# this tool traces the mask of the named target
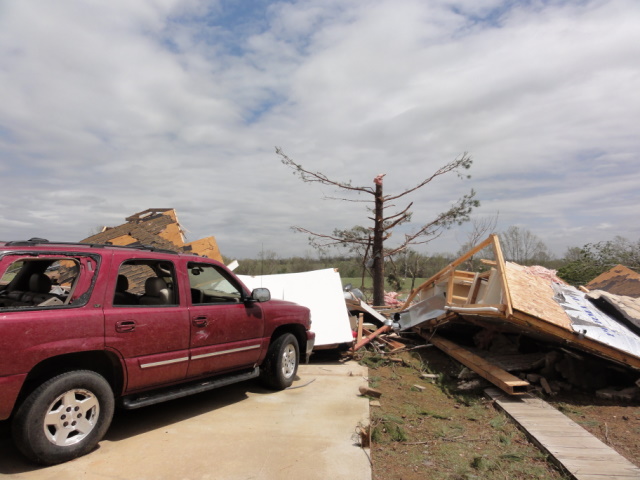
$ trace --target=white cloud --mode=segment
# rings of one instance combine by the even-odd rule
[[[634,0],[554,1],[550,2],[371,0],[349,2],[310,0],[287,2],[168,1],[53,2],[39,1],[0,3],[0,201],[3,206],[0,239],[42,236],[64,240],[79,240],[98,224],[117,224],[132,213],[151,207],[175,207],[193,239],[215,234],[226,256],[252,256],[263,248],[285,255],[309,251],[305,236],[290,232],[291,224],[325,232],[365,222],[361,205],[321,200],[337,192],[299,182],[272,152],[276,144],[305,166],[341,180],[369,186],[374,175],[386,172],[385,189],[392,193],[411,186],[466,150],[475,158],[471,182],[443,177],[414,195],[416,221],[426,220],[473,187],[484,204],[478,216],[500,211],[501,228],[514,223],[529,228],[561,255],[566,247],[620,235],[636,239],[640,143],[635,126],[640,119],[640,98],[636,93],[640,70],[640,5]],[[451,238],[462,236],[460,230],[440,239],[433,249],[455,251]]]

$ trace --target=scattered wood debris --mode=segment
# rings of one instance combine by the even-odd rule
[[[528,382],[520,379],[482,358],[464,349],[452,342],[437,336],[431,336],[431,342],[446,353],[455,358],[463,364],[507,393],[513,395],[517,395],[526,393],[529,386]]]
[[[370,387],[364,386],[360,386],[359,389],[361,395],[364,396],[368,396],[374,398],[379,398],[382,396],[382,392],[376,389]]]
[[[375,339],[375,349],[391,352],[407,348],[392,332],[403,334],[417,334],[458,360],[471,371],[512,395],[520,395],[531,389],[537,389],[548,395],[554,395],[562,390],[581,389],[607,392],[608,387],[619,393],[637,380],[640,385],[640,300],[604,292],[582,292],[565,284],[553,272],[542,267],[526,267],[504,260],[497,235],[493,235],[413,290],[403,305],[395,310],[377,311],[354,297],[350,309],[357,303],[362,311],[380,327],[374,333],[363,328],[363,339],[353,347],[353,353]],[[479,251],[491,249],[491,260],[484,260],[479,272],[456,270]],[[477,388],[482,382],[470,375],[459,388]],[[629,398],[629,392],[616,398]]]

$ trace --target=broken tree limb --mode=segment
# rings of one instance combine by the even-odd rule
[[[364,346],[369,343],[374,339],[381,334],[391,331],[391,326],[386,325],[381,327],[371,334],[364,338],[353,347],[354,352],[358,350]]]

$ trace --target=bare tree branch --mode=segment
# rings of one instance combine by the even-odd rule
[[[324,174],[320,172],[314,172],[307,170],[287,156],[280,147],[276,147],[276,152],[281,158],[281,162],[293,169],[295,174],[296,174],[305,182],[313,183],[314,182],[325,184],[352,191],[362,192],[370,194],[375,194],[375,190],[370,187],[353,187],[350,182],[342,182],[331,180]]]
[[[336,200],[348,202],[359,203],[371,203],[371,200],[348,199],[347,198],[323,196],[323,200]]]
[[[447,173],[461,169],[469,169],[472,164],[472,158],[465,152],[462,156],[442,167],[429,177],[425,179],[417,185],[397,195],[385,197],[385,201],[394,200],[421,188],[436,178]]]
[[[394,218],[402,216],[405,217],[408,211],[411,207],[413,204],[413,202],[411,202],[403,211],[391,216],[383,218],[383,221],[388,221]]]

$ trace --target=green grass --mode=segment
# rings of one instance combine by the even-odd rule
[[[375,425],[372,431],[372,440],[379,443],[400,442],[404,442],[408,440],[408,437],[404,429],[401,425],[405,423],[403,419],[395,415],[388,414],[386,415],[382,415],[377,418],[374,418],[373,424]]]

